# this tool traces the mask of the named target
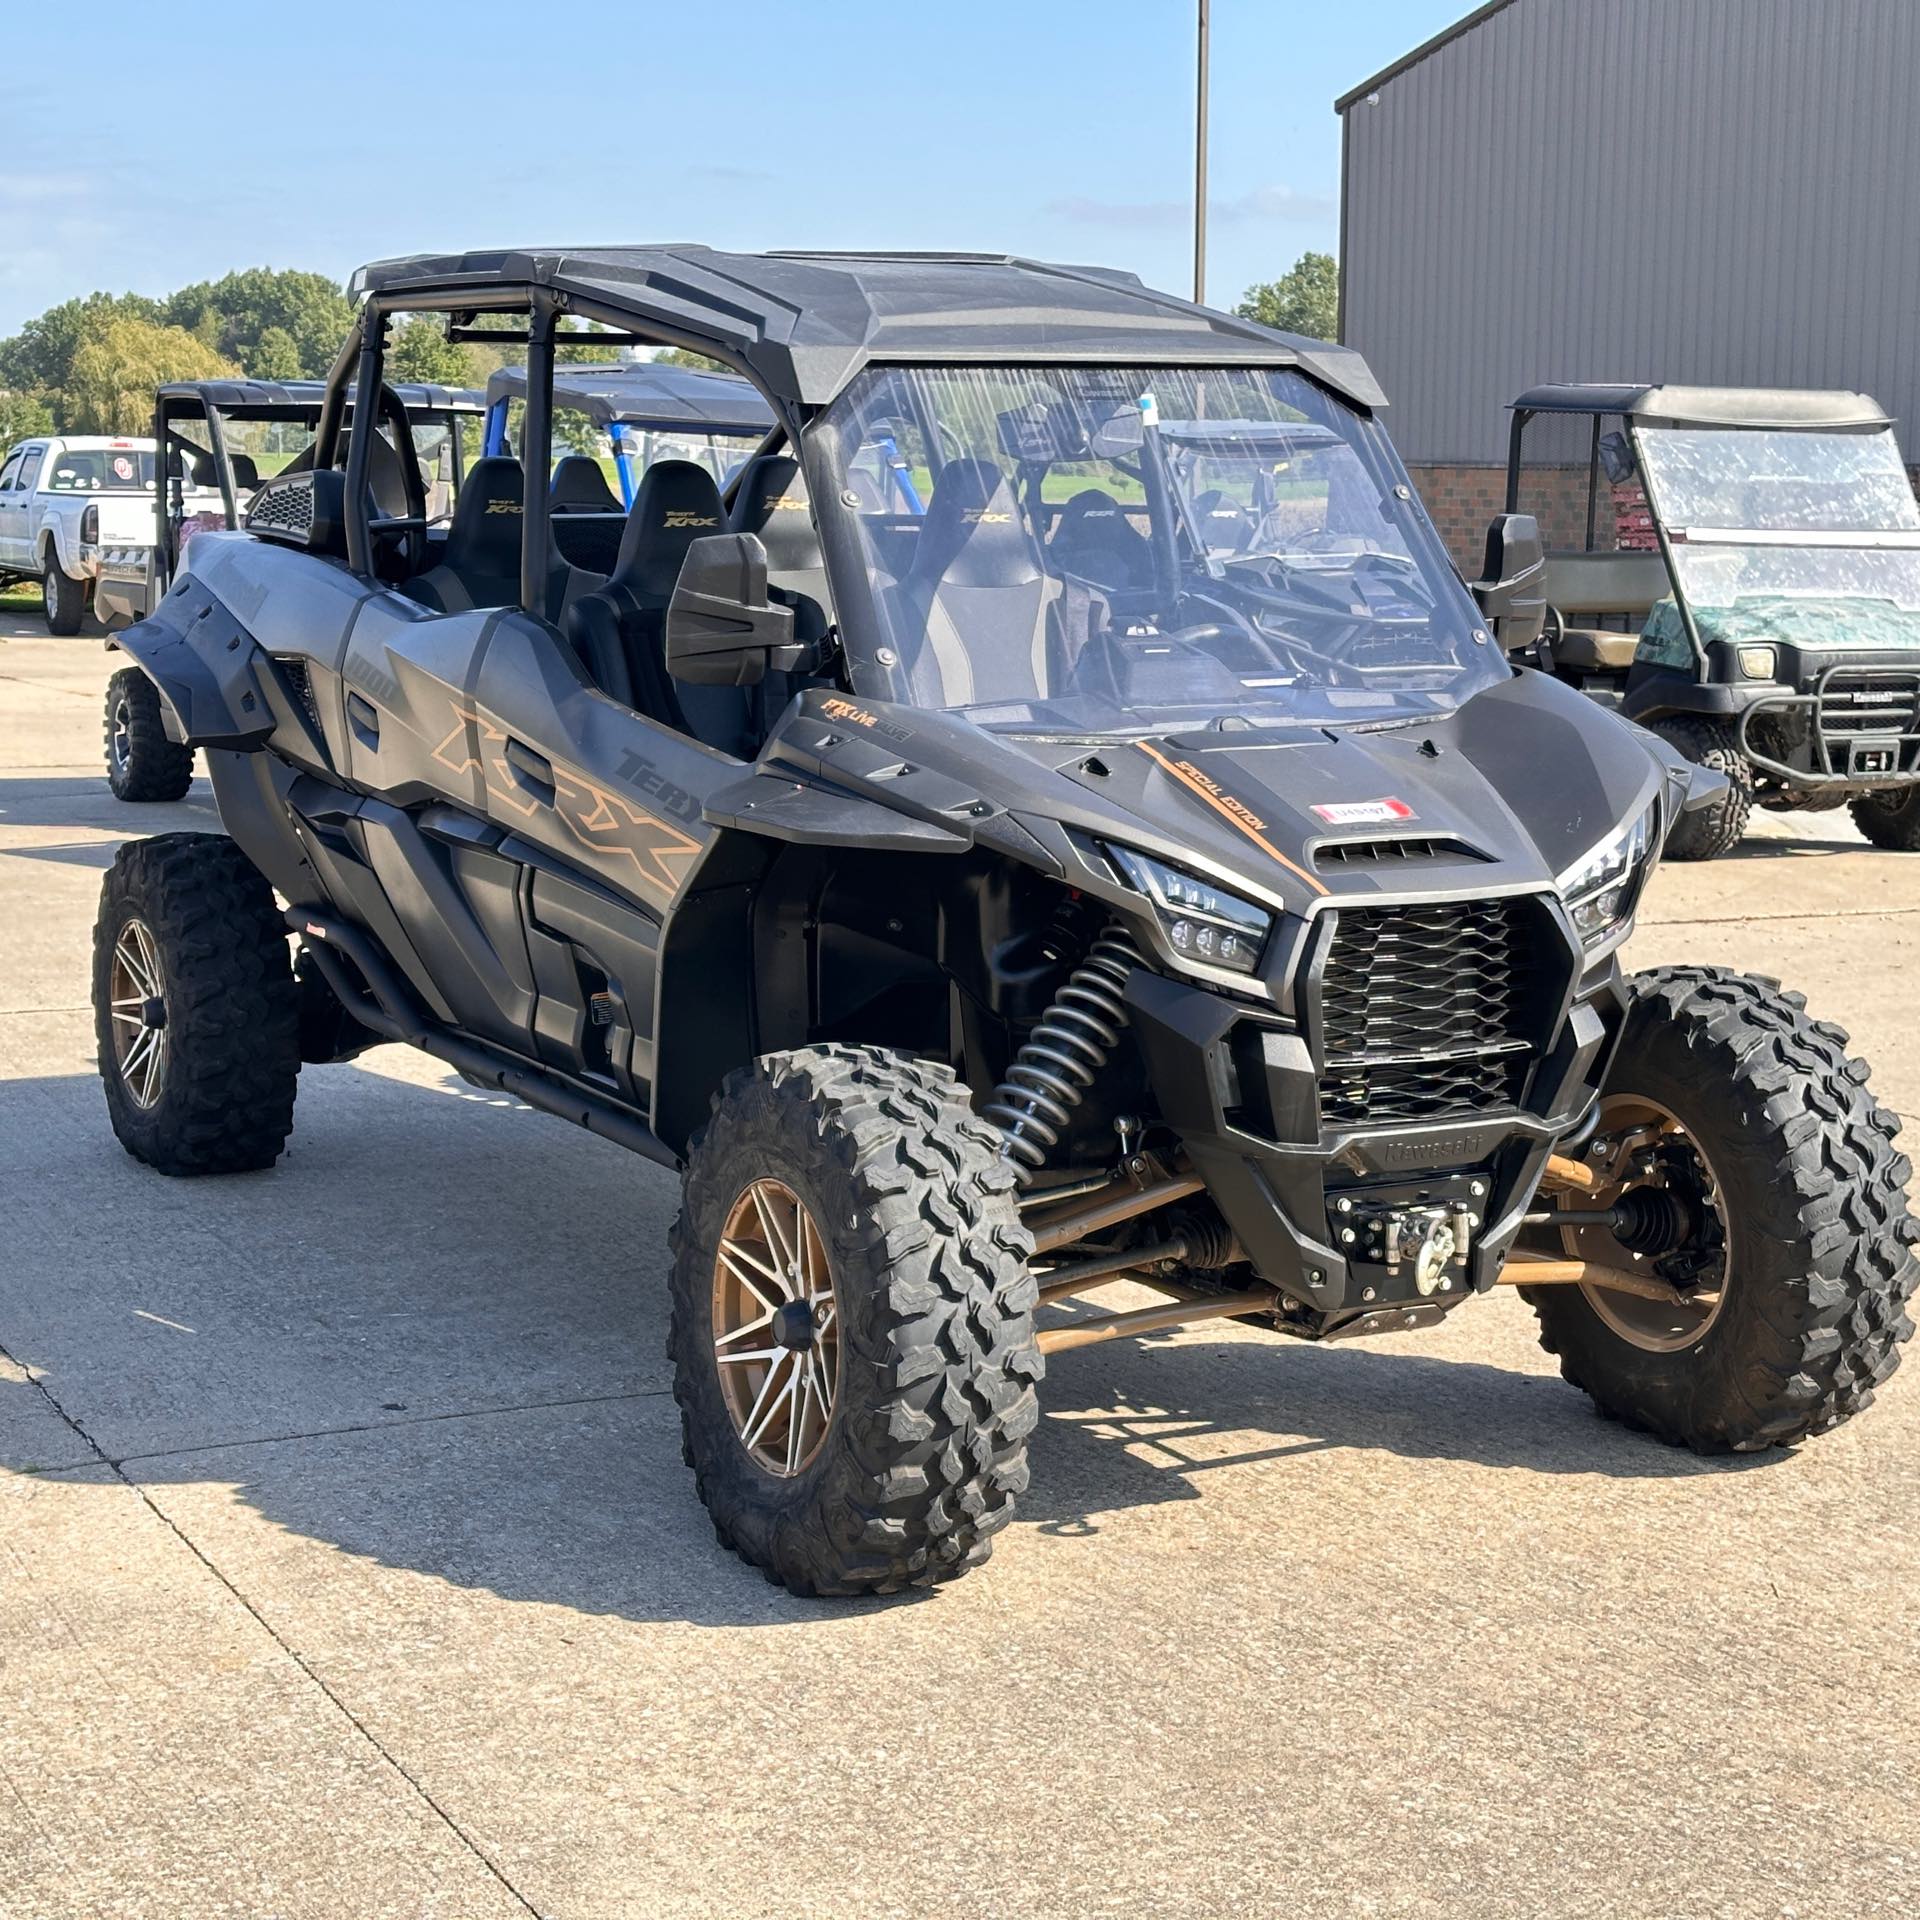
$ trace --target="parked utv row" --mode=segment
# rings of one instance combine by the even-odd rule
[[[121,642],[156,691],[169,740],[204,752],[226,833],[131,843],[105,878],[93,977],[110,1121],[129,1152],[173,1175],[266,1168],[284,1146],[300,1071],[394,1039],[681,1172],[669,1342],[687,1457],[722,1542],[798,1593],[890,1592],[980,1563],[1023,1492],[1047,1358],[1087,1344],[1219,1317],[1316,1343],[1431,1327],[1501,1285],[1521,1288],[1568,1377],[1618,1419],[1707,1452],[1790,1445],[1850,1417],[1894,1369],[1916,1271],[1897,1128],[1840,1032],[1775,983],[1703,966],[1625,975],[1618,954],[1668,836],[1726,805],[1726,778],[1532,665],[1543,618],[1538,530],[1503,516],[1473,596],[1455,576],[1379,422],[1383,398],[1360,357],[1149,292],[1130,276],[993,257],[720,253],[691,247],[423,256],[370,266],[301,471],[265,477],[239,530],[196,535],[191,566]],[[692,461],[647,468],[604,570],[571,559],[550,471],[560,317],[717,359],[762,395],[772,424],[728,490]],[[346,434],[348,392],[382,392],[391,323],[426,312],[459,340],[525,329],[521,457],[487,454],[467,472],[444,533],[430,525],[410,433]],[[1085,1298],[1123,1275],[1163,1304],[1105,1311]],[[398,507],[376,485],[384,444],[404,468]]]

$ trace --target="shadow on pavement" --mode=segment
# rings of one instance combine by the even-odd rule
[[[67,1137],[31,1176],[49,1218],[0,1292],[0,1340],[95,1442],[198,1538],[209,1494],[240,1499],[277,1527],[366,1560],[502,1596],[626,1618],[728,1624],[819,1620],[821,1605],[791,1600],[717,1547],[684,1465],[665,1363],[665,1226],[675,1203],[670,1181],[525,1110],[335,1068],[288,1162],[273,1174],[203,1182],[166,1181],[128,1160],[109,1136],[90,1077],[7,1083],[0,1102],[40,1101]],[[1029,1491],[1011,1532],[1096,1533],[1106,1514],[1202,1498],[1220,1468],[1261,1469],[1258,1496],[1284,1525],[1292,1462],[1380,1454],[1529,1471],[1652,1480],[1728,1470],[1609,1425],[1558,1379],[1388,1346],[1325,1349],[1239,1335],[1121,1343],[1060,1357],[1044,1387]],[[35,1388],[0,1375],[0,1436],[26,1422]]]

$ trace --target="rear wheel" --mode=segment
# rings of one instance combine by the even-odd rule
[[[885,1593],[954,1576],[984,1561],[1027,1480],[1026,1451],[1042,1364],[1031,1329],[1035,1293],[1000,1133],[972,1113],[964,1091],[946,1069],[871,1048],[824,1046],[769,1056],[728,1078],[689,1153],[682,1210],[675,1228],[670,1347],[686,1457],[722,1543],[798,1595]]]
[[[86,603],[85,584],[65,573],[55,552],[49,550],[42,578],[43,606],[46,623],[51,634],[63,637],[78,634],[83,620]]]
[[[1539,1317],[1543,1345],[1605,1414],[1707,1454],[1792,1444],[1858,1413],[1898,1363],[1898,1347],[1913,1331],[1905,1308],[1919,1274],[1904,1189],[1912,1167],[1894,1145],[1900,1122],[1872,1099],[1865,1062],[1848,1057],[1843,1029],[1807,1018],[1802,997],[1765,980],[1709,968],[1672,968],[1637,976],[1603,1106],[1600,1139],[1619,1143],[1604,1164],[1612,1180],[1578,1208],[1617,1207],[1631,1194],[1633,1227],[1561,1229],[1563,1253],[1664,1283],[1674,1297],[1661,1300],[1592,1285],[1523,1288]]]
[[[113,1131],[130,1154],[167,1174],[229,1173],[267,1168],[278,1156],[290,1130],[299,1067],[298,1008],[286,930],[268,885],[232,841],[215,835],[173,834],[122,845],[104,881],[94,946],[93,993],[100,1068]]]
[[[103,732],[110,788],[116,797],[127,802],[169,802],[182,798],[192,783],[194,749],[176,744],[166,734],[158,691],[138,667],[117,670],[108,683]]]
[[[1852,817],[1861,834],[1874,845],[1888,850],[1920,851],[1920,785],[1889,793],[1874,793],[1856,798],[1851,804]]]
[[[1687,861],[1712,859],[1739,842],[1754,803],[1755,774],[1751,764],[1737,746],[1733,730],[1723,722],[1698,716],[1667,716],[1652,723],[1651,729],[1691,762],[1725,775],[1727,791],[1709,807],[1685,812],[1674,823],[1664,846],[1666,858]]]

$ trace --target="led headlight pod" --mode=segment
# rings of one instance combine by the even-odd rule
[[[1179,958],[1241,974],[1253,974],[1272,923],[1271,912],[1196,876],[1128,848],[1110,845],[1107,850],[1123,874],[1152,904],[1167,941]]]
[[[1649,807],[1633,820],[1611,834],[1559,877],[1556,883],[1585,948],[1593,948],[1628,923],[1653,846],[1654,807]]]

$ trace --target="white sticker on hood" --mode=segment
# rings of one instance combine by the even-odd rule
[[[1414,820],[1419,817],[1412,807],[1398,798],[1387,797],[1373,800],[1312,805],[1311,811],[1328,825],[1345,826],[1394,823]]]

